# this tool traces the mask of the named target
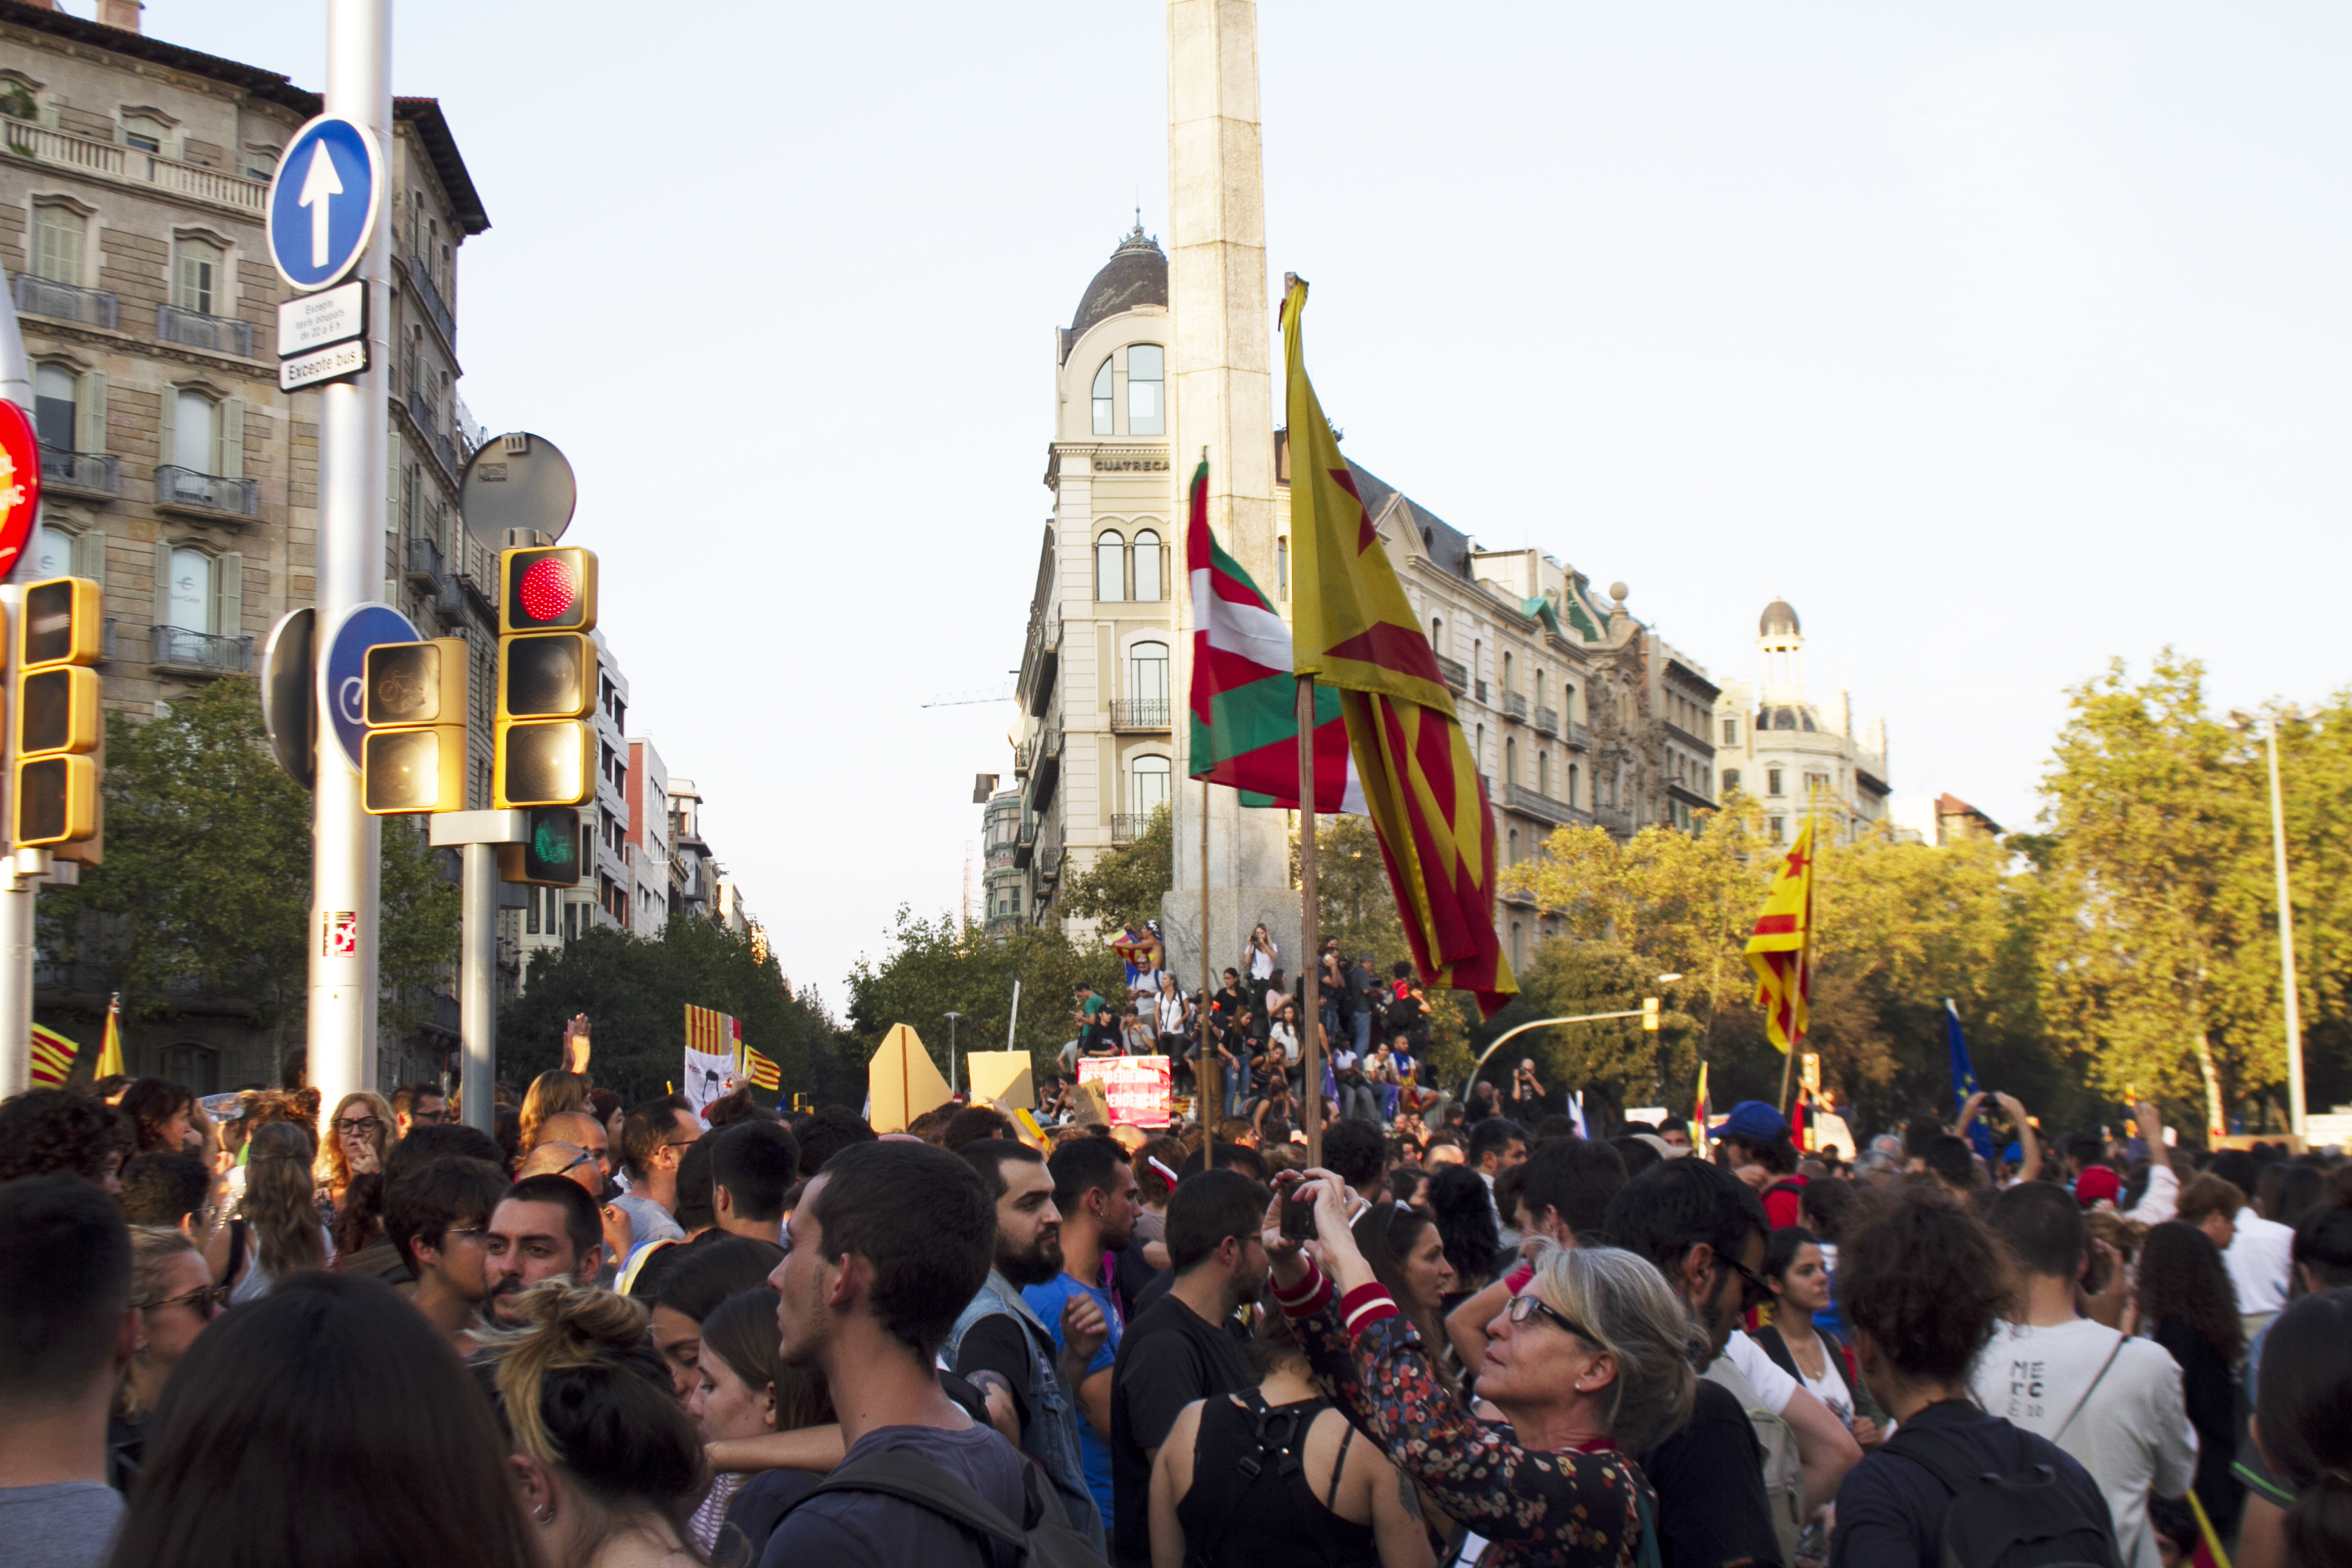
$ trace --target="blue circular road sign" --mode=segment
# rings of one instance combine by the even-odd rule
[[[319,662],[320,714],[326,729],[331,729],[354,768],[362,766],[362,744],[367,729],[363,720],[364,658],[367,649],[379,645],[421,641],[421,635],[403,614],[383,604],[372,602],[355,606],[334,625]]]
[[[266,208],[270,252],[279,274],[298,290],[318,290],[341,282],[362,260],[372,237],[384,185],[382,154],[375,137],[360,124],[341,117],[321,116],[305,124],[288,144],[268,193]]]

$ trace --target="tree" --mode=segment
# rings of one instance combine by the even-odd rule
[[[852,969],[847,1037],[861,1066],[894,1024],[911,1026],[946,1073],[949,1010],[962,1014],[954,1032],[959,1051],[1006,1049],[1008,1026],[1013,1026],[1013,1049],[1028,1049],[1039,1075],[1055,1068],[1060,1047],[1076,1035],[1074,991],[1082,981],[1115,1000],[1124,994],[1124,963],[1105,946],[1081,946],[1065,935],[1059,926],[1020,926],[994,936],[948,914],[926,921],[901,905],[885,957],[878,963],[862,955]],[[1014,981],[1021,983],[1017,1025],[1012,1009]]]
[[[136,1016],[164,1014],[193,995],[246,1001],[257,1026],[277,1032],[282,1047],[288,1024],[302,1016],[306,996],[311,872],[311,797],[279,768],[268,748],[254,680],[231,677],[205,684],[152,719],[116,709],[107,714],[105,863],[84,871],[79,887],[51,890],[39,902],[44,950],[95,976]],[[379,960],[386,1024],[401,1028],[417,993],[439,981],[457,953],[459,894],[438,877],[436,856],[407,821],[387,818],[383,841]]]
[[[518,1085],[557,1065],[565,1020],[583,1012],[592,1020],[593,1077],[633,1104],[657,1097],[681,1076],[685,1007],[690,1004],[730,1015],[740,1023],[744,1046],[779,1063],[782,1098],[802,1092],[822,1102],[862,1103],[863,1073],[845,1074],[835,1026],[815,994],[792,993],[773,954],[759,952],[751,939],[698,919],[677,917],[653,940],[599,926],[532,964],[526,991],[502,1009],[499,1023],[500,1075]]]
[[[1069,918],[1096,920],[1108,926],[1139,925],[1160,918],[1163,900],[1172,887],[1172,812],[1164,803],[1150,813],[1143,832],[1130,844],[1108,850],[1075,877],[1063,900],[1062,911]]]

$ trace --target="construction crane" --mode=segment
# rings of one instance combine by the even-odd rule
[[[941,693],[921,703],[920,707],[926,709],[961,705],[967,705],[1012,700],[1014,694],[1014,682],[1009,680],[991,689],[978,689]]]

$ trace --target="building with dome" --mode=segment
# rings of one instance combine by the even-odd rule
[[[1745,794],[1763,804],[1769,835],[1784,842],[1798,831],[1810,801],[1822,813],[1822,831],[1845,842],[1888,815],[1887,748],[1883,718],[1857,733],[1849,694],[1841,691],[1832,709],[1808,701],[1801,619],[1792,605],[1776,597],[1759,616],[1754,682],[1727,681],[1715,705],[1715,764],[1722,795]]]

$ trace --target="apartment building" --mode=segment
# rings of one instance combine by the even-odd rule
[[[630,901],[627,929],[642,938],[658,938],[671,915],[674,878],[668,802],[669,779],[666,765],[650,739],[632,738],[628,742],[625,804],[628,815],[626,838]]]
[[[1759,616],[1754,680],[1727,682],[1713,710],[1715,762],[1724,792],[1738,791],[1762,802],[1768,834],[1777,843],[1793,837],[1809,811],[1819,813],[1819,832],[1846,842],[1890,815],[1886,732],[1883,717],[1858,732],[1849,692],[1840,691],[1833,707],[1809,700],[1803,660],[1803,636],[1798,614],[1785,600],[1776,599]]]

